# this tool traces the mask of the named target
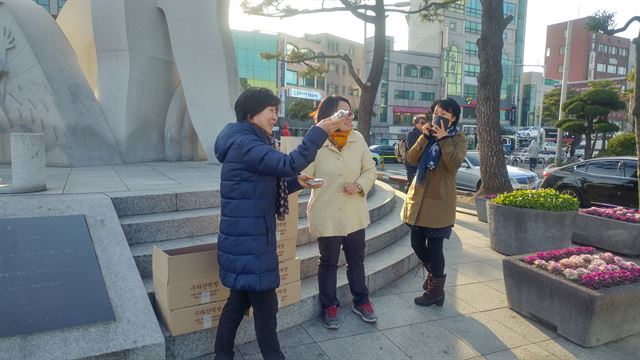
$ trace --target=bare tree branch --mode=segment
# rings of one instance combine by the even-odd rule
[[[603,33],[607,35],[613,35],[622,32],[626,31],[627,28],[635,21],[636,21],[640,22],[640,16],[635,16],[631,18],[630,18],[625,25],[621,28],[615,29],[611,29],[603,30]]]

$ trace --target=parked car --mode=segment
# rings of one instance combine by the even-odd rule
[[[470,191],[477,191],[480,187],[481,183],[480,168],[480,161],[478,151],[469,151],[458,172],[456,178],[456,186],[458,188]],[[537,175],[533,172],[508,165],[507,167],[509,178],[514,189],[533,189],[537,187],[538,181]]]
[[[369,147],[370,151],[379,155],[383,157],[385,162],[397,162],[393,145],[373,145]]]
[[[638,160],[634,157],[604,157],[579,162],[556,168],[546,169],[544,173],[544,180],[541,187],[546,188],[552,188],[558,191],[575,197],[584,208],[594,204],[604,204],[638,208],[638,173],[637,168]]]
[[[378,154],[371,151],[370,152],[371,156],[375,163],[375,166],[378,167],[380,165],[382,157]]]
[[[520,138],[534,138],[538,137],[540,133],[540,129],[535,127],[530,127],[525,129],[519,130],[516,135]]]
[[[529,151],[525,150],[520,152],[514,153],[509,156],[507,163],[513,166],[522,166],[526,163],[529,163],[529,157],[528,152]],[[552,153],[548,151],[539,151],[538,156],[538,164],[546,165],[547,164],[555,161],[555,156],[556,158],[555,152]]]

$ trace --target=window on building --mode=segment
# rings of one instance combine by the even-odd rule
[[[397,75],[398,77],[402,76],[402,66],[401,64],[397,64]]]
[[[337,72],[337,64],[333,63],[329,63],[328,66],[328,71],[331,72]]]
[[[414,91],[396,90],[394,90],[394,99],[410,100],[414,100]]]
[[[620,48],[620,53],[619,51],[620,56],[627,56],[627,49],[625,48]]]
[[[601,63],[597,63],[596,66],[596,71],[599,72],[606,72],[606,64]]]
[[[464,13],[464,5],[465,1],[463,0],[459,0],[456,2],[452,3],[448,5],[449,11],[455,12],[458,13]]]
[[[288,70],[286,72],[285,78],[286,84],[297,85],[298,83],[298,73],[294,71]]]
[[[617,48],[614,46],[610,46],[609,48],[609,52],[611,55],[615,55],[617,51]]]
[[[476,17],[481,17],[482,13],[482,8],[481,1],[479,0],[468,0],[466,8],[466,14],[467,16]]]
[[[312,76],[308,76],[304,77],[299,77],[299,85],[305,87],[314,88],[315,86],[315,78]]]
[[[565,54],[565,46],[561,46],[559,50],[560,55],[561,54]]]
[[[316,86],[317,89],[321,89],[324,90],[325,88],[325,78],[323,77],[317,77]]]
[[[599,44],[598,47],[598,51],[600,52],[607,53],[608,51],[608,46],[604,44]]]
[[[502,38],[503,36],[503,40],[507,40],[508,38],[508,33],[505,29],[505,31],[503,31]]]
[[[547,58],[548,57],[550,56],[550,49],[548,46],[546,49],[546,54],[545,52]]]
[[[504,16],[511,15],[515,17],[516,16],[515,11],[516,11],[516,7],[514,3],[510,3],[505,1],[503,4],[503,10]]]
[[[481,23],[477,22],[469,21],[465,21],[465,32],[467,33],[480,34],[481,32]]]
[[[325,58],[319,58],[314,61],[320,64],[325,64]],[[320,56],[324,56],[325,54],[321,52],[318,52],[317,55]]]
[[[457,28],[457,23],[455,21],[451,21],[449,24],[449,29],[450,31],[454,31],[455,32]]]
[[[337,52],[338,52],[339,48],[338,43],[333,39],[329,38],[327,42],[327,46],[329,49],[330,50]]]
[[[626,75],[626,68],[622,66],[618,67],[618,75]]]
[[[327,87],[327,92],[330,94],[336,94],[336,85],[334,84],[328,84]]]
[[[614,65],[608,65],[607,68],[607,72],[611,74],[616,74],[617,71],[617,67]]]
[[[428,67],[425,66],[420,68],[420,78],[427,79],[432,79],[433,77],[433,70],[429,67]]]
[[[467,98],[473,98],[477,97],[477,91],[478,87],[475,85],[465,85],[464,88],[464,97]]]
[[[404,69],[404,76],[406,77],[410,77],[417,78],[418,76],[418,69],[416,66],[412,65],[406,65]]]
[[[465,51],[467,55],[472,56],[477,56],[478,52],[477,44],[474,42],[466,42],[465,47]]]
[[[355,54],[355,48],[353,46],[349,46],[348,49],[348,53],[350,56],[354,56]]]
[[[342,65],[342,75],[347,75],[347,65]]]
[[[476,77],[479,75],[480,69],[480,65],[474,64],[464,64],[464,74],[465,76]]]
[[[429,92],[420,92],[420,100],[423,101],[433,101],[435,98],[435,93]]]

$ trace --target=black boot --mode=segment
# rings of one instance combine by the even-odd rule
[[[427,272],[427,276],[422,286],[422,287],[425,291],[427,290],[432,279],[432,275],[431,270],[432,272],[431,264],[429,263],[423,263],[423,265],[425,269]]]
[[[444,301],[445,297],[444,287],[446,279],[446,274],[442,277],[432,277],[427,290],[423,295],[418,297],[414,298],[414,304],[421,306],[430,306],[434,304],[438,306],[443,306]]]

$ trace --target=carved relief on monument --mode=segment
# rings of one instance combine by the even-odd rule
[[[81,74],[77,65],[70,61],[72,56],[46,56],[70,48],[64,37],[51,17],[33,2],[0,2],[0,78],[0,162],[10,163],[10,134],[14,132],[43,133],[45,138],[45,147],[48,165],[79,166],[121,162],[117,149],[98,104]],[[43,66],[42,61],[51,61],[50,66]],[[51,75],[52,68],[59,73]],[[74,66],[77,71],[73,77]],[[37,50],[31,44],[37,44]]]

